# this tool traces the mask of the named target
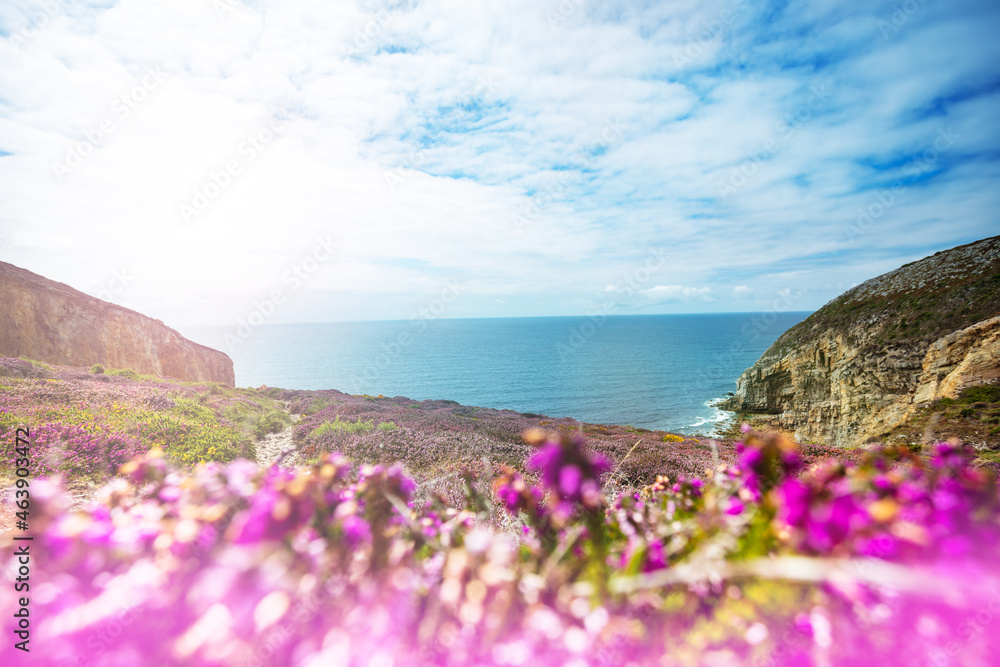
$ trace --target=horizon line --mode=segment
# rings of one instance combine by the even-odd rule
[[[413,320],[424,319],[429,322],[445,320],[452,321],[487,320],[538,319],[587,319],[597,317],[593,314],[581,314],[579,315],[532,315],[510,316],[454,317],[439,317],[421,318],[417,317],[384,319],[352,320],[299,321],[277,322],[266,322],[254,327],[256,329],[273,326],[334,324],[409,322]],[[673,317],[735,315],[792,314],[806,313],[811,314],[818,311],[814,310],[789,310],[785,311],[765,310],[758,311],[733,311],[678,313],[634,313],[603,315],[605,319],[635,317]],[[233,323],[217,323],[211,324],[190,322],[170,325],[176,327],[182,326],[189,327],[233,327]]]

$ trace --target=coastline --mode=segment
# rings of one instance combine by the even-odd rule
[[[53,366],[7,358],[0,359],[0,394],[4,415],[0,430],[8,430],[23,422],[41,434],[37,444],[52,473],[60,472],[89,483],[106,480],[133,455],[158,447],[183,466],[211,460],[222,462],[243,458],[257,459],[256,451],[270,434],[288,431],[288,439],[297,451],[299,464],[336,450],[361,463],[386,464],[401,462],[417,480],[428,480],[466,470],[493,476],[503,465],[522,469],[533,448],[521,438],[530,428],[577,435],[612,461],[621,484],[637,487],[653,482],[658,474],[701,476],[716,464],[733,462],[735,440],[618,425],[593,423],[532,413],[464,405],[452,400],[427,400],[345,393],[337,390],[299,390],[270,387],[230,388],[214,383],[192,383],[115,371],[97,375],[81,368]],[[818,448],[808,456],[834,456],[833,448]],[[67,441],[84,450],[67,459]]]
[[[591,336],[572,348],[572,354],[558,354],[584,319],[571,317],[551,318],[443,319],[427,323],[425,329],[413,332],[408,322],[357,322],[262,325],[251,338],[231,352],[240,386],[268,385],[309,390],[337,389],[354,394],[404,395],[417,400],[447,398],[465,405],[493,407],[574,419],[589,423],[630,425],[648,429],[710,436],[721,416],[706,403],[736,390],[735,382],[781,331],[803,318],[806,313],[786,313],[776,320],[769,336],[748,340],[743,330],[756,319],[753,314],[729,313],[705,315],[612,316]],[[225,328],[203,327],[184,331],[199,343],[219,343]],[[401,333],[411,334],[405,347],[397,344]]]

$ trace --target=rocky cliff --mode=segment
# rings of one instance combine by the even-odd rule
[[[917,408],[944,397],[952,398],[966,386],[995,383],[1000,379],[1000,258],[1000,237],[994,237],[948,250],[907,265],[852,288],[782,335],[738,381],[738,391],[720,407],[755,417],[750,420],[760,425],[791,432],[798,440],[852,446],[883,437]]]
[[[7,263],[0,262],[0,356],[22,356],[54,364],[88,366],[97,363],[114,368],[130,368],[138,372],[192,381],[212,381],[234,386],[233,362],[226,354],[188,340],[160,321],[87,295],[72,288]]]

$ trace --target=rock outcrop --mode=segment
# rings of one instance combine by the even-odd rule
[[[0,262],[0,356],[23,356],[48,363],[75,366],[89,366],[99,363],[111,368],[129,368],[143,374],[153,374],[188,381],[212,381],[234,386],[235,380],[232,360],[224,353],[190,341],[161,322],[128,309],[87,295],[72,288],[7,263]]]
[[[1000,237],[995,237],[935,254],[852,288],[782,335],[738,381],[737,393],[719,406],[749,416],[756,425],[790,432],[801,441],[853,446],[881,437],[905,420],[915,407],[946,397],[954,398],[963,387],[997,382],[1000,377],[1000,261]]]

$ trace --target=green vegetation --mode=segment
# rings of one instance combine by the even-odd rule
[[[959,400],[963,403],[976,403],[980,402],[993,403],[1000,403],[1000,385],[979,385],[981,386],[970,387],[963,390],[960,395]]]
[[[332,421],[327,421],[319,425],[312,431],[311,436],[315,438],[321,438],[328,435],[338,435],[342,434],[359,435],[378,430],[382,432],[394,431],[399,428],[397,424],[391,421],[375,423],[373,419],[365,420],[359,419],[355,421],[342,420],[339,415]]]
[[[279,432],[292,425],[291,419],[287,413],[281,410],[270,410],[257,416],[254,427],[254,434],[258,439],[268,434]]]
[[[51,370],[52,377],[14,377],[0,386],[0,438],[13,442],[8,436],[18,426],[28,423],[38,436],[37,445],[41,458],[52,461],[49,472],[74,472],[74,477],[100,479],[114,472],[118,455],[127,457],[159,447],[171,461],[184,466],[210,461],[226,462],[239,458],[256,459],[255,440],[288,427],[293,422],[280,403],[265,393],[250,389],[233,389],[217,383],[182,382],[144,376],[131,369],[109,369],[97,364],[90,368],[90,380],[81,380],[78,371]],[[0,461],[0,473],[8,469],[12,457]],[[104,376],[116,376],[124,379],[109,383]],[[75,456],[65,456],[65,448],[72,448]]]
[[[49,365],[43,362],[32,359],[25,356],[20,356],[19,358],[30,363],[36,367],[45,370],[50,371],[53,369]]]
[[[124,377],[133,380],[138,380],[142,378],[141,374],[129,368],[123,369],[110,369],[105,372],[109,375]]]
[[[793,349],[834,333],[843,333],[854,343],[857,322],[866,322],[865,329],[874,334],[867,344],[876,352],[889,342],[895,345],[928,344],[943,336],[996,315],[1000,307],[1000,268],[995,263],[991,271],[955,280],[924,281],[921,268],[912,268],[914,288],[879,297],[856,300],[850,291],[838,297],[783,334],[763,356],[781,356]]]
[[[215,421],[215,412],[201,404],[190,399],[186,398],[174,398],[175,407],[171,411],[181,416],[186,417],[194,420],[206,423],[210,421]]]
[[[325,422],[313,430],[312,434],[316,437],[321,437],[331,434],[361,434],[370,432],[376,429],[373,420],[358,420],[353,422],[344,420],[338,415],[334,421],[329,421]]]
[[[906,445],[914,452],[920,451],[926,438],[931,437],[940,440],[955,438],[963,442],[976,443],[980,462],[1000,462],[1000,389],[999,385],[982,385],[965,388],[956,399],[942,398],[931,405],[916,409],[906,421],[881,437],[880,441]]]
[[[253,441],[245,437],[239,430],[220,426],[214,418],[204,421],[194,418],[186,418],[167,413],[153,413],[148,420],[141,423],[138,428],[141,441],[152,447],[160,447],[173,461],[183,464],[193,464],[212,460],[226,462],[239,458],[255,458],[255,449]]]
[[[331,405],[331,400],[321,399],[313,399],[303,413],[307,416],[311,416]]]

